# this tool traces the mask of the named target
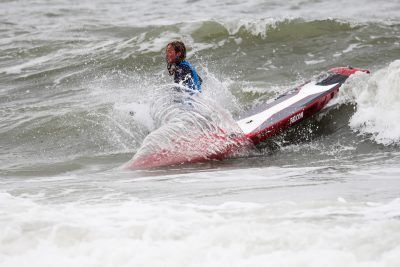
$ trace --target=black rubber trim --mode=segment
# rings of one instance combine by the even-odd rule
[[[320,82],[319,82],[315,85],[321,85],[323,86],[330,85],[334,84],[339,83],[341,84],[345,82],[348,77],[348,76],[343,75],[339,74],[332,74],[325,79]]]

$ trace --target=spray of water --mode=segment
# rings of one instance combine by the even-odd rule
[[[127,166],[135,168],[152,167],[190,162],[196,162],[208,159],[221,159],[227,156],[235,155],[244,151],[250,144],[228,111],[220,107],[210,99],[206,98],[201,95],[192,95],[175,85],[171,85],[161,88],[157,93],[158,95],[151,107],[151,115],[155,123],[156,130],[148,135],[132,160]]]
[[[363,135],[368,136],[377,143],[385,145],[395,145],[400,143],[400,60],[395,60],[388,66],[377,71],[373,74],[369,75],[362,73],[358,73],[350,77],[342,89],[340,99],[341,102],[351,102],[356,104],[356,111],[349,121],[349,124],[353,130]]]

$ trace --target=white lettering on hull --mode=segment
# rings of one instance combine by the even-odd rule
[[[297,114],[294,116],[290,118],[290,124],[292,124],[296,122],[304,117],[304,112],[300,112],[302,113]]]

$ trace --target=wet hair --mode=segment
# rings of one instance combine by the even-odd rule
[[[177,58],[177,63],[179,63],[186,59],[186,48],[183,42],[179,41],[174,41],[169,43],[168,42],[167,48],[170,44],[173,47],[176,53],[180,52],[182,54],[178,57]]]

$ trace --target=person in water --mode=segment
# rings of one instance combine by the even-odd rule
[[[195,69],[186,59],[186,48],[183,42],[178,41],[174,41],[169,43],[166,47],[166,54],[167,68],[170,75],[174,75],[174,82],[178,84],[182,85],[189,89],[189,92],[192,94],[202,91],[201,85],[203,81],[197,73]]]

